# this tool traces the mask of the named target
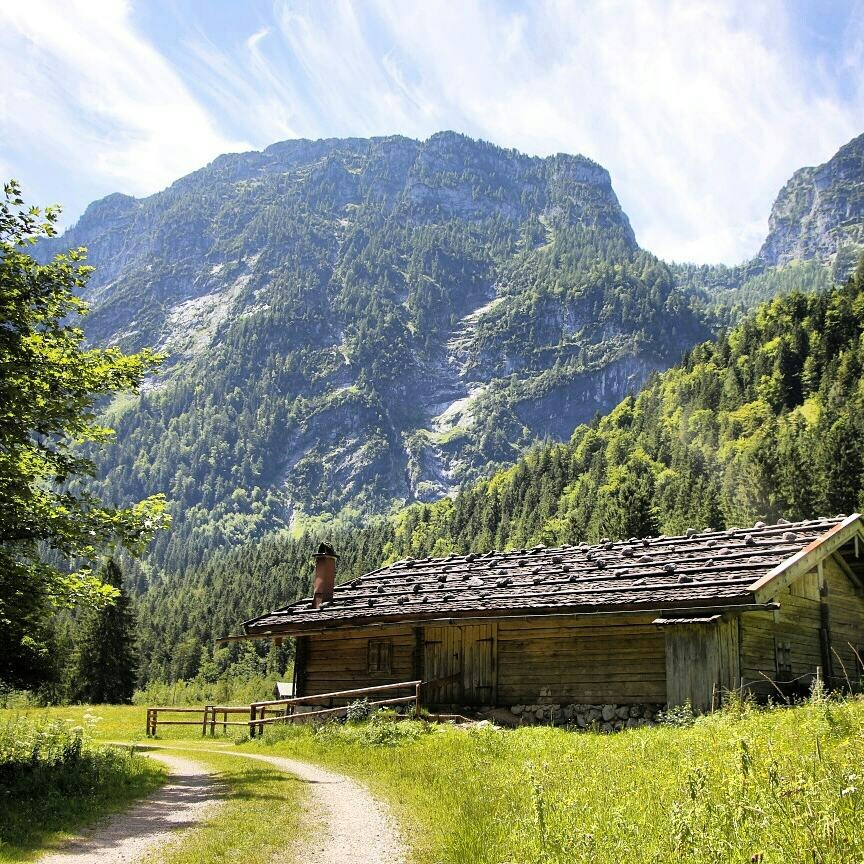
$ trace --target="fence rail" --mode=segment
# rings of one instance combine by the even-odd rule
[[[221,725],[224,734],[231,727],[246,727],[251,738],[263,734],[266,725],[278,723],[299,723],[327,716],[337,716],[347,712],[351,703],[369,696],[380,696],[407,690],[411,691],[409,695],[375,699],[367,703],[371,707],[380,707],[402,705],[412,705],[415,716],[419,713],[421,705],[421,680],[405,682],[277,700],[270,700],[253,703],[248,706],[207,705],[202,707],[147,707],[146,733],[149,738],[157,735],[159,726],[189,725],[201,727],[202,735],[215,735],[217,725]],[[197,715],[196,719],[162,719],[161,715]],[[244,720],[228,720],[233,715],[244,715]],[[337,701],[346,703],[341,705],[334,705]]]

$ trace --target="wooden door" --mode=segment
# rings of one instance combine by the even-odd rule
[[[462,667],[462,702],[467,705],[490,706],[496,703],[497,675],[496,660],[497,624],[473,624],[462,627],[463,656]]]
[[[667,699],[669,706],[677,706],[689,702],[694,711],[702,712],[718,707],[718,696],[721,684],[720,671],[720,648],[717,625],[711,624],[674,624],[665,628]]]
[[[461,703],[462,640],[460,628],[456,626],[426,626],[424,636],[424,701],[430,705],[452,705]]]

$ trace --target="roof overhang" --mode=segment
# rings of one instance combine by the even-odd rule
[[[854,513],[849,516],[752,584],[749,588],[757,603],[764,603],[770,600],[780,591],[792,584],[797,578],[813,569],[818,563],[834,553],[847,543],[864,536],[860,513]]]
[[[427,624],[451,624],[493,620],[534,620],[548,618],[596,618],[604,616],[669,616],[689,614],[705,615],[757,611],[769,611],[776,608],[776,604],[754,604],[751,595],[743,595],[737,599],[728,599],[714,603],[700,602],[621,606],[614,608],[569,607],[558,609],[527,609],[454,612],[448,615],[437,613],[354,619],[339,618],[321,622],[308,622],[288,623],[236,636],[225,637],[218,642],[227,642],[329,633],[334,631],[399,626],[413,626]]]

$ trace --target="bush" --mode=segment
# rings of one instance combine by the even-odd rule
[[[85,715],[85,725],[75,725],[70,721],[42,720],[21,716],[14,716],[0,724],[0,845],[5,850],[9,847],[27,848],[38,844],[38,838],[54,830],[67,830],[92,815],[115,808],[155,787],[164,775],[160,767],[127,750],[97,746],[92,743],[89,728],[99,720],[92,715]]]
[[[348,705],[346,715],[346,721],[350,723],[360,722],[368,719],[370,715],[371,709],[367,699],[357,700]]]
[[[318,725],[296,724],[274,724],[265,731],[264,742],[272,745],[279,742],[312,736],[322,742],[361,745],[377,747],[386,746],[393,746],[414,741],[436,729],[433,725],[422,721],[400,720],[393,711],[376,711],[368,714],[368,719],[349,720],[345,723],[333,720]]]
[[[658,713],[657,720],[660,725],[681,728],[692,726],[696,722],[697,716],[694,712],[689,700],[682,705],[676,706],[671,706]]]

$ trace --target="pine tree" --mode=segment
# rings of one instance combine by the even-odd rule
[[[128,596],[122,584],[122,573],[113,559],[109,559],[103,569],[102,580],[118,590],[119,594],[112,605],[87,612],[79,634],[71,689],[73,701],[97,704],[114,703],[129,703],[135,687],[137,669],[135,639],[135,621]]]

